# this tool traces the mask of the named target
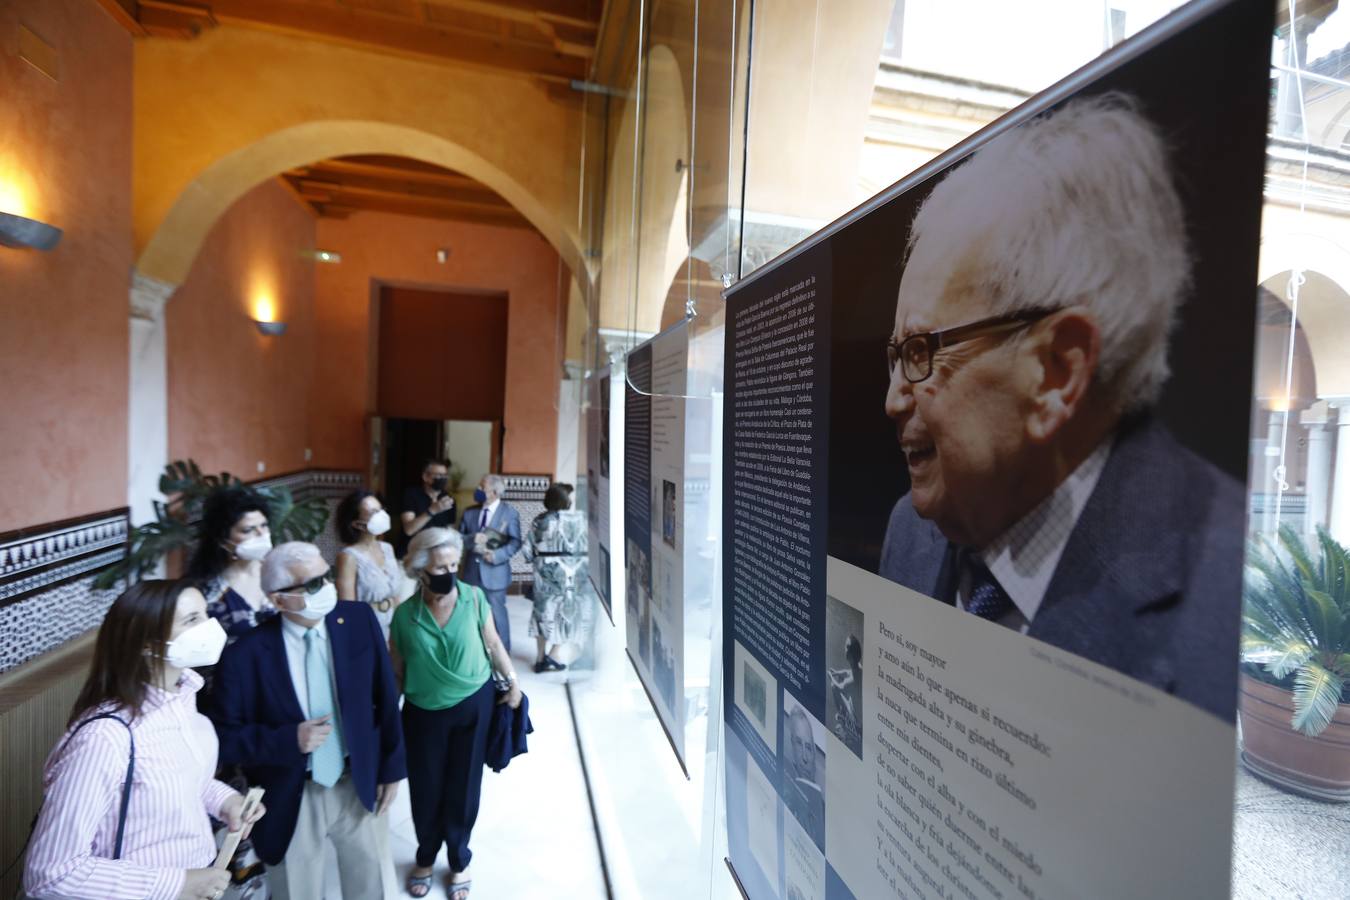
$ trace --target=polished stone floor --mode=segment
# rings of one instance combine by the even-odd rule
[[[501,774],[485,770],[480,815],[473,835],[472,900],[487,898],[552,898],[556,900],[605,900],[606,890],[562,674],[533,674],[533,640],[527,637],[529,605],[522,597],[509,597],[515,665],[529,702],[534,734],[529,737],[529,753],[516,758]],[[397,897],[408,897],[402,885],[414,861],[416,844],[405,782],[390,814],[390,842],[398,884]],[[325,874],[325,900],[342,900],[334,855],[330,845]],[[445,898],[449,869],[442,849],[430,898]]]
[[[1239,900],[1265,900],[1270,897],[1291,900],[1343,900],[1350,897],[1350,803],[1330,803],[1304,798],[1287,792],[1260,779],[1239,766],[1235,815],[1233,896]]]

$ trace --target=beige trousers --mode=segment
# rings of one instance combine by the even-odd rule
[[[335,847],[341,886],[340,896],[348,900],[384,898],[390,900],[397,896],[388,839],[388,815],[376,816],[364,808],[348,775],[344,775],[331,789],[310,781],[305,783],[295,831],[282,864],[268,868],[268,885],[272,896],[278,900],[321,900],[324,896],[325,840],[330,840]]]

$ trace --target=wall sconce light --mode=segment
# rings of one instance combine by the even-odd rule
[[[444,264],[447,262],[450,255],[450,248],[438,248],[436,251],[436,259],[439,264]]]
[[[274,321],[255,321],[255,324],[260,334],[267,336],[279,336],[284,334],[287,328],[287,323]]]
[[[302,252],[302,257],[310,259],[316,262],[335,264],[340,263],[342,259],[340,252],[315,249],[315,250]]]
[[[35,220],[12,214],[0,212],[0,245],[21,249],[30,248],[46,251],[53,249],[59,242],[64,232],[60,228]]]

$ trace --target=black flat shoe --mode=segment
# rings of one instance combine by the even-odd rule
[[[543,669],[540,671],[560,671],[564,670],[568,667],[554,659],[550,656],[546,656],[543,662]]]

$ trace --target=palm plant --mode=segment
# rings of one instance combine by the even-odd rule
[[[120,562],[100,573],[94,583],[95,588],[106,589],[124,579],[134,582],[153,572],[167,554],[177,549],[189,546],[195,537],[194,523],[200,519],[203,505],[208,496],[220,489],[243,484],[241,480],[227,472],[216,475],[203,474],[196,462],[190,459],[175,461],[166,466],[159,482],[159,491],[170,499],[166,502],[154,501],[155,520],[133,528],[129,534],[127,554]],[[270,530],[277,541],[312,541],[324,530],[329,514],[328,505],[322,498],[312,497],[296,502],[288,489],[277,486],[252,488],[267,504]]]
[[[1258,538],[1249,551],[1243,594],[1244,603],[1241,655],[1245,670],[1256,679],[1292,691],[1294,712],[1290,725],[1301,733],[1313,738],[1327,728],[1341,703],[1350,702],[1350,551],[1334,540],[1324,528],[1317,529],[1316,559],[1292,526],[1280,527],[1278,547],[1265,538]]]

